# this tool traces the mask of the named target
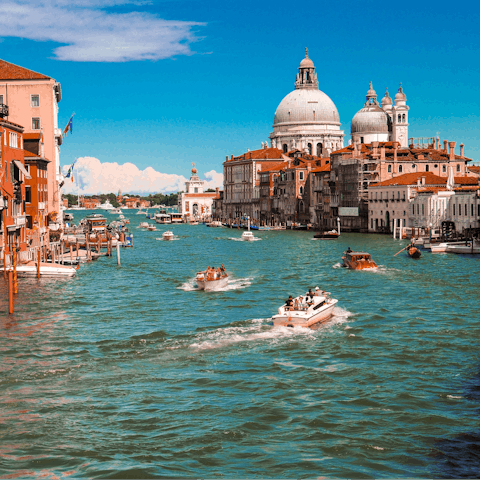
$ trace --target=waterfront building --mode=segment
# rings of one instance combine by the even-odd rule
[[[320,90],[314,64],[308,55],[308,49],[306,49],[305,58],[300,62],[299,71],[296,78],[295,89],[283,98],[275,112],[273,130],[270,136],[272,147],[280,149],[285,153],[297,149],[311,155],[326,156],[331,152],[343,147],[344,132],[340,128],[341,124],[337,108],[329,96]]]
[[[58,126],[58,105],[62,98],[61,85],[53,78],[5,61],[0,59],[0,103],[11,107],[7,119],[25,127],[25,133],[43,133],[44,143],[44,157],[50,161],[47,167],[48,191],[48,197],[46,201],[47,212],[59,212],[61,197],[59,190],[59,183],[62,178],[60,170],[60,146],[62,142],[62,132]]]
[[[368,193],[369,223],[368,232],[391,232],[396,219],[398,227],[400,220],[404,227],[428,227],[431,223],[434,228],[439,227],[442,220],[450,220],[448,210],[451,206],[450,196],[460,195],[461,191],[470,193],[479,189],[479,179],[473,176],[461,176],[455,177],[451,191],[447,189],[448,178],[439,176],[431,172],[418,172],[401,175],[370,186]],[[465,216],[459,215],[457,220],[463,220]],[[459,203],[457,196],[454,202]],[[464,227],[463,222],[459,227]]]
[[[31,247],[38,247],[49,244],[49,240],[47,208],[48,190],[48,164],[50,163],[44,156],[43,134],[40,132],[35,133],[26,133],[23,135],[24,143],[24,153],[25,167],[32,178],[25,180],[25,208],[27,228],[27,236]]]
[[[205,192],[205,180],[200,180],[197,169],[196,169],[194,163],[193,166],[190,179],[185,182],[185,192],[180,193],[178,197],[178,212],[182,214],[185,221],[188,221],[193,219],[206,220],[212,216],[212,207],[214,199],[217,198],[218,190],[215,192]]]
[[[330,184],[331,178],[331,167],[330,160],[326,160],[324,164],[311,170],[311,174],[313,177],[313,185],[312,206],[314,213],[314,224],[320,229],[326,231],[337,227],[337,219],[331,207],[331,188]]]
[[[224,164],[224,208],[226,219],[237,219],[248,216],[255,222],[260,221],[260,177],[262,172],[267,171],[276,165],[285,162],[282,151],[276,148],[268,147],[266,141],[262,148],[258,150],[249,151],[239,156],[226,157]]]
[[[26,219],[24,208],[25,190],[25,180],[30,178],[30,174],[25,170],[23,144],[23,127],[5,119],[8,114],[8,110],[5,105],[0,105],[0,212],[1,216],[0,223],[0,249],[2,262],[5,262],[6,255],[11,254],[14,248],[20,250],[20,259],[27,248]]]
[[[81,204],[82,207],[89,210],[96,209],[100,208],[101,203],[102,203],[100,199],[96,198],[83,198]]]

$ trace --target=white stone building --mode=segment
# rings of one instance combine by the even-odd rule
[[[218,188],[216,192],[205,192],[205,181],[199,179],[197,169],[193,166],[190,179],[185,182],[185,193],[179,194],[178,201],[178,211],[182,214],[185,221],[188,221],[194,219],[201,220],[205,220],[211,217],[213,200],[218,196]]]
[[[296,149],[319,157],[326,156],[332,151],[343,148],[344,133],[341,129],[341,125],[337,108],[331,99],[323,92],[319,90],[318,82],[313,62],[308,56],[307,48],[305,58],[301,61],[295,84],[295,89],[282,99],[275,113],[273,131],[270,136],[272,147],[280,149],[285,153]]]

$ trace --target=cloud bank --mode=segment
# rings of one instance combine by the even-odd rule
[[[62,189],[63,193],[90,195],[112,193],[116,193],[120,190],[124,193],[147,195],[151,193],[172,193],[184,190],[187,178],[181,175],[160,173],[151,167],[141,170],[132,163],[119,164],[115,162],[111,163],[107,162],[102,163],[99,159],[92,157],[82,157],[77,160],[73,169],[73,183],[70,178],[66,178]],[[223,187],[223,174],[218,173],[214,170],[205,173],[206,188]],[[69,166],[64,166],[61,171],[65,176],[68,172]]]
[[[12,37],[25,38],[36,41],[51,41],[63,44],[53,50],[57,59],[66,61],[115,62],[123,62],[135,60],[157,60],[179,55],[191,55],[190,44],[200,39],[195,33],[196,27],[204,26],[204,23],[183,21],[165,20],[151,13],[135,11],[124,13],[114,13],[115,7],[130,5],[139,8],[143,3],[130,0],[73,0],[68,2],[64,0],[40,0],[36,2],[21,0],[1,0],[0,5],[0,37]]]

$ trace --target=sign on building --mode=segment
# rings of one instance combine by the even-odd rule
[[[357,207],[339,207],[339,216],[354,216],[358,217],[359,215],[359,208]]]

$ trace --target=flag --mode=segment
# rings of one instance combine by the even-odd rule
[[[65,174],[65,178],[69,178],[72,174],[72,181],[73,183],[73,177],[72,173],[73,173],[74,166],[76,161],[76,158],[75,160],[70,167],[66,175]]]
[[[73,116],[76,114],[74,113],[73,113],[68,122],[63,132],[62,137],[66,137],[64,136],[68,133],[69,129],[72,134],[73,132]]]
[[[74,181],[73,175],[72,174],[71,178],[72,184]]]

